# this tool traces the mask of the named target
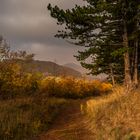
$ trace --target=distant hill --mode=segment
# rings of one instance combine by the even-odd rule
[[[86,74],[88,71],[84,68],[81,66],[74,63],[66,63],[68,64],[64,64],[63,66],[74,69],[74,70],[78,71],[82,74]]]
[[[26,71],[31,72],[39,72],[43,73],[47,75],[60,76],[68,76],[81,77],[81,73],[75,70],[74,69],[59,65],[53,62],[47,61],[42,61],[36,60],[28,61],[18,60],[18,63],[22,64],[23,67]]]
[[[91,80],[96,79],[98,79],[102,81],[103,79],[103,81],[106,80],[107,76],[106,74],[100,74],[96,76],[88,75],[86,74],[90,72],[89,71],[81,66],[74,63],[68,63],[64,65],[63,66],[74,69],[74,70],[79,71],[82,75],[83,76],[87,79]]]

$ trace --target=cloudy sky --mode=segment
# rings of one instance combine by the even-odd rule
[[[13,49],[24,50],[25,50],[29,52],[35,53],[36,55],[35,59],[50,61],[54,61],[55,60],[60,64],[66,64],[64,63],[72,62],[77,63],[77,62],[73,56],[73,55],[77,54],[77,51],[83,49],[82,47],[78,47],[70,44],[65,41],[60,39],[54,38],[54,36],[57,32],[58,28],[56,24],[56,20],[51,18],[47,9],[47,7],[48,3],[52,3],[54,5],[58,5],[63,8],[67,9],[68,8],[74,7],[75,4],[86,4],[81,0],[0,0],[0,34],[3,35]]]

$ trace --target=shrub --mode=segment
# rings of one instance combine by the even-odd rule
[[[112,85],[107,83],[103,83],[99,81],[95,80],[91,81],[82,79],[76,79],[72,77],[45,77],[41,82],[40,87],[40,91],[48,96],[62,97],[67,98],[82,98],[90,96],[98,96],[105,93],[109,92],[112,88]]]
[[[41,75],[36,73],[28,73],[23,71],[21,66],[18,64],[14,63],[10,63],[6,65],[3,65],[2,69],[0,71],[0,98],[3,99],[9,99],[13,98],[17,96],[23,96],[28,95],[32,93],[35,93],[39,88],[39,83],[41,79]]]

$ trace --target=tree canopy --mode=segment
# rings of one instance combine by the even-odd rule
[[[132,83],[132,81],[136,81],[137,78],[135,76],[138,71],[138,63],[139,37],[139,33],[140,1],[138,0],[135,1],[131,0],[87,0],[87,6],[80,6],[76,5],[74,8],[65,10],[60,8],[57,6],[48,5],[48,9],[52,17],[57,19],[57,24],[66,26],[59,31],[55,36],[65,39],[70,39],[68,40],[77,45],[84,46],[86,47],[85,51],[81,52],[79,50],[79,55],[75,57],[81,62],[82,66],[83,66],[90,70],[92,74],[106,73],[111,76],[113,81],[118,77],[123,77],[125,84],[129,87]],[[90,58],[92,63],[87,63],[86,60]]]

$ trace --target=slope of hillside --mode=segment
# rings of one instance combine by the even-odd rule
[[[107,75],[105,74],[93,75],[95,76],[86,74],[89,73],[89,70],[86,69],[81,66],[74,63],[68,63],[64,65],[66,67],[74,69],[74,70],[78,71],[83,75],[81,76],[85,76],[83,77],[90,80],[97,79],[103,81],[105,81],[107,77]]]
[[[83,74],[87,73],[88,71],[84,68],[81,66],[74,63],[66,63],[68,64],[64,64],[63,66],[74,69],[74,70],[78,71]]]
[[[32,72],[41,72],[46,74],[47,75],[62,76],[68,76],[81,77],[81,73],[75,70],[74,69],[59,65],[53,62],[47,61],[38,61],[40,60],[27,61],[27,62],[20,60],[17,61],[21,64],[22,64],[23,68],[27,71]]]

